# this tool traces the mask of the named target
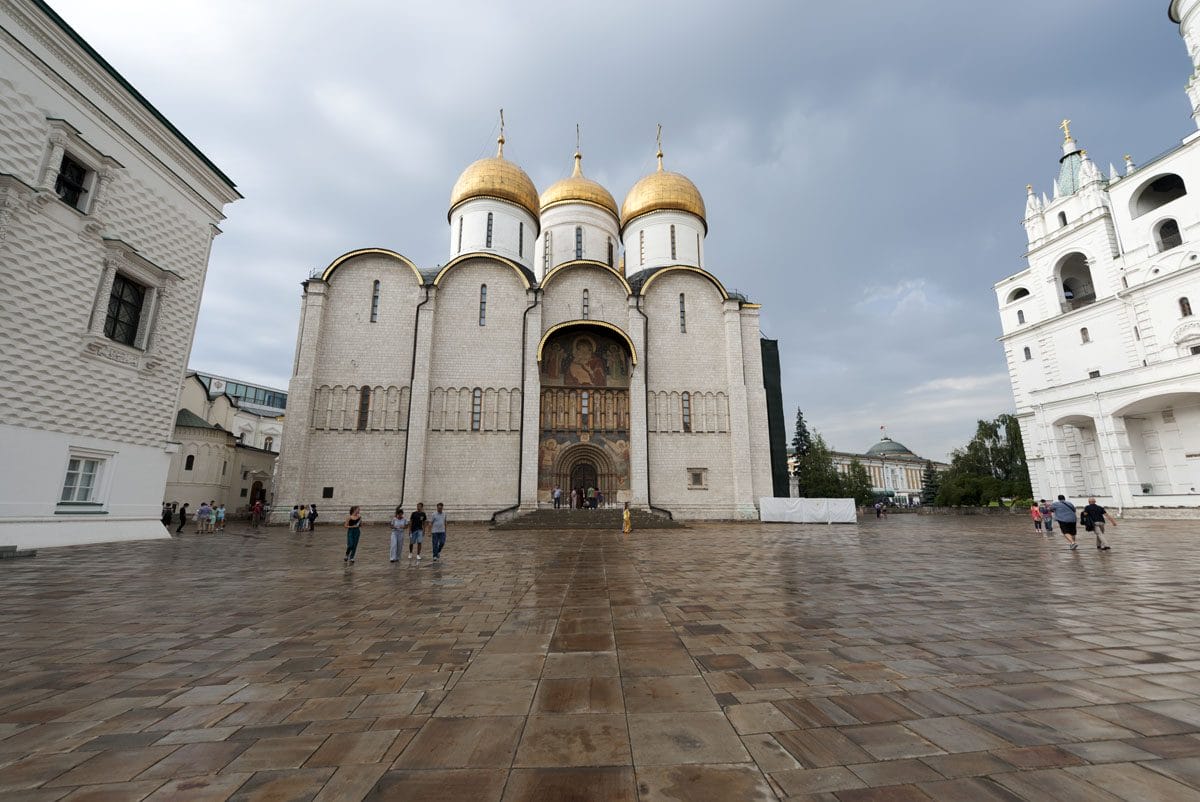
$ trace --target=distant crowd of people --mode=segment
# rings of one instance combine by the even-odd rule
[[[589,485],[585,487],[572,488],[566,499],[570,509],[595,509],[603,507],[605,503],[605,496],[600,489]],[[564,496],[561,486],[555,485],[551,493],[554,509],[562,508]]]
[[[224,531],[227,515],[224,503],[218,505],[214,500],[202,501],[193,515],[191,520],[196,524],[195,533],[200,534],[207,534]],[[174,532],[181,533],[189,521],[189,503],[184,503],[175,510],[175,505],[164,503],[162,511],[161,524],[168,529],[178,515],[178,525]]]
[[[301,505],[294,505],[289,516],[289,530],[293,532],[312,532],[315,530],[316,522],[319,516],[319,512],[316,504]]]

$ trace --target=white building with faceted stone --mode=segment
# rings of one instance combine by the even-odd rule
[[[275,484],[275,509],[284,515],[293,504],[318,502],[338,511],[359,504],[369,520],[385,520],[396,506],[443,502],[457,519],[490,519],[550,505],[553,488],[600,489],[608,503],[663,510],[684,518],[756,518],[758,497],[774,495],[766,384],[764,376],[758,305],[728,290],[705,263],[706,211],[700,192],[685,176],[659,168],[633,186],[621,208],[605,188],[584,176],[577,152],[574,173],[540,194],[520,167],[503,157],[503,135],[498,154],[470,165],[453,188],[447,215],[449,254],[443,266],[425,270],[391,249],[369,248],[346,252],[305,285],[284,437]]]
[[[1024,223],[1028,237],[1027,268],[995,284],[1010,375],[1036,497],[1096,495],[1104,503],[1124,507],[1200,507],[1200,318],[1192,312],[1200,297],[1200,131],[1146,164],[1127,157],[1103,171],[1077,143],[1066,120],[1058,174],[1048,196],[1028,187]],[[1200,127],[1200,0],[1174,0],[1169,17],[1179,25],[1195,68],[1187,90]]]
[[[6,0],[0,3],[0,269],[5,294],[0,305],[0,455],[0,543],[37,547],[167,535],[159,522],[181,380],[189,354],[211,245],[225,205],[240,197],[231,181],[42,1]]]

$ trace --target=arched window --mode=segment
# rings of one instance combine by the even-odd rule
[[[523,253],[524,231],[523,222],[519,222],[518,236],[518,246],[519,256],[523,259]]]
[[[1084,327],[1080,329],[1080,333],[1081,343],[1086,344],[1091,342],[1090,336],[1088,328]]]
[[[480,289],[479,312],[479,319],[478,317],[479,326],[486,326],[487,285],[482,283]]]
[[[373,288],[370,315],[370,322],[377,322],[380,302],[381,284],[380,280],[375,280],[373,284]]]
[[[670,252],[672,260],[676,259],[676,230],[675,225],[671,224],[670,227]]]
[[[690,393],[684,392],[681,396],[681,408],[682,430],[685,432],[692,432],[691,405]]]
[[[195,459],[195,455],[188,455],[185,460],[185,464],[184,469],[188,471],[192,471],[194,467]]]
[[[1026,322],[1025,317],[1023,310],[1017,310],[1017,320],[1018,324],[1023,324]]]
[[[493,213],[489,212],[487,216],[486,227],[485,247],[491,248],[493,244]]]
[[[583,259],[583,229],[580,225],[575,228],[575,259]]]
[[[357,424],[357,430],[361,431],[365,431],[368,425],[371,395],[371,391],[370,387],[365,386],[361,388],[360,394]]]
[[[1186,297],[1181,297],[1178,302],[1181,316],[1184,317],[1192,316],[1192,310],[1189,299]]]
[[[645,231],[643,230],[639,232],[639,265],[644,265],[645,257]]]
[[[474,388],[472,395],[471,431],[481,431],[482,390],[479,388]]]
[[[614,245],[611,237],[609,237],[607,244],[607,264],[610,268],[614,266]]]
[[[679,299],[679,324],[681,333],[686,333],[686,317],[685,294],[680,292]]]
[[[588,289],[584,289],[582,295],[582,319],[586,320],[589,319],[590,310],[589,307],[589,293]]]
[[[461,253],[462,249],[463,229],[463,217],[461,214],[458,220],[457,245],[457,252]]]
[[[1060,227],[1066,227],[1068,220],[1065,212],[1059,212],[1057,216],[1058,221]]]
[[[552,232],[546,231],[544,237],[544,249],[543,266],[544,272],[549,269],[551,265],[552,247]]]
[[[1180,229],[1178,223],[1173,219],[1168,218],[1160,223],[1156,228],[1155,238],[1160,252],[1167,251],[1182,245],[1182,238]]]
[[[1161,207],[1187,194],[1186,186],[1182,178],[1175,174],[1167,174],[1156,177],[1135,193],[1131,201],[1131,216],[1135,218]]]
[[[1018,287],[1011,291],[1007,298],[1007,303],[1010,303],[1021,298],[1029,296],[1030,294],[1026,288]]]
[[[1024,347],[1023,352],[1024,358],[1027,362],[1032,359],[1031,349],[1028,347]]]
[[[1082,253],[1075,252],[1064,258],[1059,264],[1058,270],[1062,291],[1062,308],[1065,313],[1095,303],[1096,296],[1088,260]]]
[[[264,438],[264,450],[272,450],[273,442],[273,437],[268,436]]]

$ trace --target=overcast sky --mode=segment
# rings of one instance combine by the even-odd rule
[[[1009,0],[1003,3],[921,0],[893,3],[780,0],[776,2],[448,2],[396,3],[228,0],[50,0],[58,12],[237,183],[245,199],[231,206],[213,250],[190,366],[283,388],[290,377],[302,279],[350,249],[385,245],[429,268],[446,260],[448,194],[461,169],[494,150],[498,106],[506,109],[508,157],[520,163],[541,190],[570,172],[576,122],[582,124],[585,171],[620,199],[654,165],[654,126],[663,123],[667,167],[690,176],[704,194],[708,213],[707,266],[730,287],[762,302],[762,333],[780,340],[788,429],[798,406],[835,449],[858,451],[876,442],[880,426],[919,454],[939,459],[972,436],[975,420],[1013,409],[991,284],[1023,268],[1025,183],[1049,193],[1060,153],[1058,121],[1069,116],[1075,136],[1103,169],[1129,152],[1140,164],[1194,130],[1183,88],[1191,69],[1165,0]]]

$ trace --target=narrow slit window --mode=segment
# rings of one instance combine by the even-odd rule
[[[463,216],[458,217],[457,245],[457,251],[461,253],[462,249],[463,231]]]
[[[702,266],[701,261],[701,247],[700,236],[697,232],[696,237],[696,260],[698,266]]]
[[[689,433],[692,431],[691,408],[691,404],[690,393],[684,392],[681,397],[682,413],[682,428],[685,433]]]
[[[368,428],[371,395],[371,391],[370,387],[363,387],[360,392],[357,426],[357,431],[364,431]]]
[[[1179,300],[1180,313],[1182,317],[1189,317],[1193,314],[1189,299],[1186,297],[1181,297]]]
[[[544,272],[549,269],[551,265],[552,245],[552,232],[546,231],[544,238],[544,244],[543,267]]]
[[[518,237],[518,246],[519,256],[523,258],[524,227],[523,222],[519,222]]]
[[[1080,329],[1080,333],[1081,343],[1086,344],[1091,342],[1090,334],[1088,328],[1084,327]]]
[[[686,311],[685,294],[680,292],[679,299],[679,324],[681,333],[686,333]]]
[[[1028,346],[1023,349],[1024,360],[1028,361],[1032,359],[1031,349]]]
[[[644,265],[645,259],[645,230],[639,232],[639,265]]]
[[[472,396],[471,431],[477,432],[481,430],[482,390],[479,388],[474,388]]]
[[[676,259],[676,253],[677,249],[676,244],[676,229],[673,223],[670,227],[670,251],[672,260]]]
[[[586,320],[589,319],[590,312],[589,305],[589,293],[588,289],[584,289],[582,295],[582,319]]]
[[[374,280],[373,286],[370,315],[370,322],[374,323],[378,321],[379,308],[380,304],[381,284],[380,280]]]
[[[184,469],[187,471],[191,471],[194,469],[195,457],[194,455],[189,455],[186,457]]]
[[[491,248],[493,243],[493,213],[489,212],[487,216],[486,227],[486,231],[485,248]]]
[[[583,259],[583,229],[580,225],[575,228],[575,259]]]
[[[1136,325],[1133,329],[1134,337],[1135,335],[1135,340],[1140,341],[1141,337],[1140,336],[1140,331],[1139,329]]]
[[[479,312],[479,326],[486,326],[487,297],[487,285],[482,283],[480,289]]]
[[[580,427],[584,430],[589,430],[590,410],[590,393],[582,390],[580,398]]]
[[[610,268],[614,266],[614,245],[610,236],[607,243],[607,264]]]
[[[1018,324],[1023,324],[1026,322],[1025,317],[1023,310],[1017,310],[1017,320]]]

